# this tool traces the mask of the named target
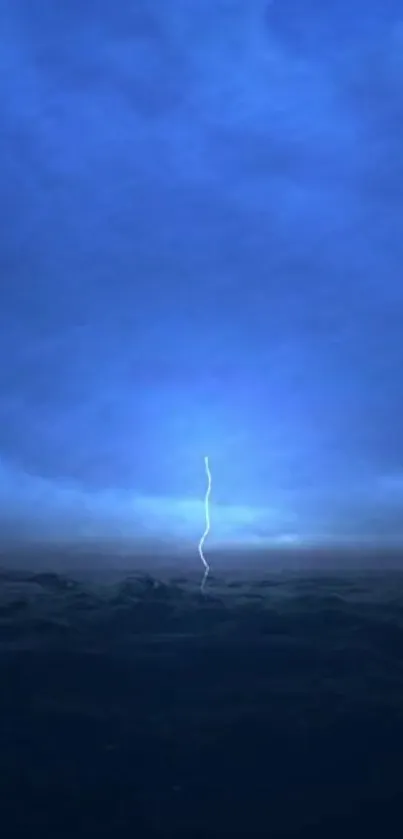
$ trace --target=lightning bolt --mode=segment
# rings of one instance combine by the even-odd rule
[[[205,513],[205,529],[198,546],[199,554],[205,570],[201,585],[201,590],[203,591],[210,569],[210,567],[204,556],[203,547],[206,538],[210,530],[210,517],[209,504],[212,482],[211,474],[209,466],[209,460],[208,456],[204,456],[205,469],[208,483],[204,501]]]

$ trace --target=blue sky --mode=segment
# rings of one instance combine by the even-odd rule
[[[203,531],[204,455],[208,453],[213,477],[211,539],[218,544],[260,541],[403,541],[403,235],[403,14],[399,0],[327,0],[137,0],[86,0],[0,0],[0,152],[2,157],[0,251],[0,517],[4,533],[77,539],[88,536],[185,544]]]

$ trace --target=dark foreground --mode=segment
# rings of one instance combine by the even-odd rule
[[[353,837],[371,835],[402,836],[403,811],[403,577],[398,574],[274,576],[248,582],[213,579],[204,597],[184,580],[159,581],[137,576],[109,585],[87,586],[61,576],[2,573],[0,581],[0,808],[2,837],[131,837],[180,836]]]

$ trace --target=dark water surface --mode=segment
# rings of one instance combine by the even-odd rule
[[[156,579],[139,574],[102,583],[81,582],[63,575],[2,572],[0,582],[0,775],[1,836],[73,837],[232,836],[354,837],[377,833],[390,837],[402,835],[403,813],[403,574],[395,573],[313,574],[211,579],[204,595],[186,578]]]

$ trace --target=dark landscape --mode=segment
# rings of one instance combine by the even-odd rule
[[[400,835],[403,782],[403,572],[278,572],[256,576],[229,573],[211,577],[203,595],[194,579],[164,574],[154,577],[142,572],[105,574],[84,580],[73,574],[2,569],[0,581],[0,775],[2,836],[75,837],[229,836],[362,837],[372,832],[389,837]]]

